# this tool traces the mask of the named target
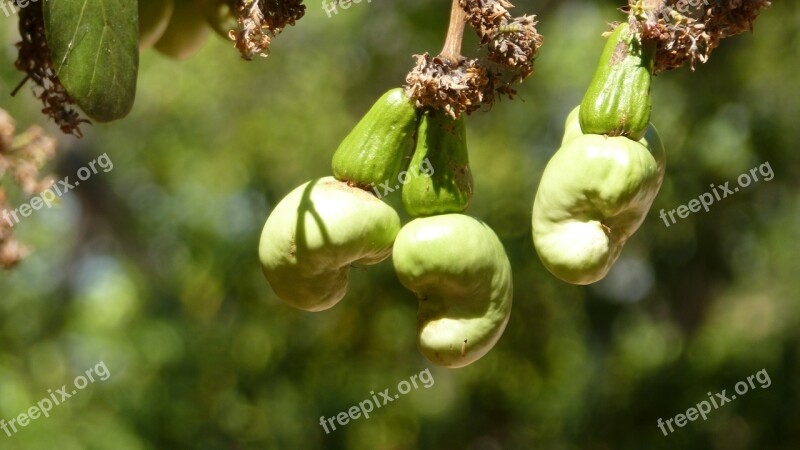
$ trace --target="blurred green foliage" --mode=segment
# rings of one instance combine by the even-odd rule
[[[106,151],[115,165],[67,194],[59,207],[37,212],[15,228],[19,239],[37,250],[18,269],[0,275],[0,417],[9,420],[102,360],[112,374],[10,437],[0,432],[0,448],[17,449],[524,449],[796,449],[800,444],[800,280],[800,152],[800,101],[800,3],[780,0],[757,21],[755,32],[726,40],[707,65],[658,75],[654,83],[653,118],[668,149],[667,179],[648,217],[607,279],[591,287],[568,286],[546,272],[535,253],[530,238],[530,211],[537,183],[547,160],[557,149],[566,115],[580,101],[602,47],[606,21],[619,19],[617,0],[519,1],[518,11],[539,14],[545,41],[535,75],[519,88],[519,100],[502,102],[467,119],[476,194],[469,212],[490,224],[503,239],[515,272],[515,304],[507,331],[493,351],[479,362],[461,370],[430,369],[436,381],[326,436],[318,417],[329,417],[431,366],[414,347],[416,299],[399,284],[388,261],[366,271],[353,270],[348,297],[334,309],[312,315],[281,304],[262,277],[257,258],[258,236],[269,209],[296,185],[330,172],[329,161],[338,143],[381,92],[402,83],[415,53],[439,51],[449,13],[447,1],[366,2],[329,18],[318,3],[310,2],[305,18],[274,41],[271,57],[247,64],[228,43],[216,38],[189,61],[176,63],[149,51],[142,55],[139,88],[133,113],[122,122],[86,128],[84,140],[61,137],[59,156],[49,169],[63,178]],[[768,160],[776,175],[667,228],[657,215],[660,208],[672,209]],[[46,122],[26,87],[15,99],[7,95],[22,77],[13,68],[16,20],[0,16],[2,104],[24,126]],[[655,422],[675,415],[762,369],[770,374],[772,386],[756,389],[664,438]],[[464,45],[467,54],[477,47],[471,34]],[[387,199],[399,207],[399,194]]]

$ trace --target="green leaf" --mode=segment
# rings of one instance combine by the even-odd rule
[[[63,86],[88,116],[99,122],[108,122],[125,117],[131,110],[135,97],[139,58],[138,45],[138,17],[137,0],[44,0],[44,11],[45,31],[55,70]]]

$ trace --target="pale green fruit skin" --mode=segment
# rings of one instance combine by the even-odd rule
[[[393,259],[395,270],[402,284],[417,294],[420,300],[417,321],[419,350],[431,361],[442,366],[455,368],[466,366],[484,356],[495,344],[503,333],[510,315],[513,292],[511,267],[502,244],[494,232],[486,224],[469,216],[457,213],[414,219],[402,228],[395,241]]]
[[[606,275],[618,257],[627,239],[640,227],[662,184],[665,168],[665,158],[663,146],[654,128],[651,124],[645,137],[637,143],[625,137],[610,137],[590,134],[569,138],[552,158],[544,171],[534,202],[532,221],[534,245],[543,263],[551,273],[566,282],[583,285],[597,282]]]
[[[179,60],[187,59],[201,49],[204,44],[208,39],[212,31],[197,7],[192,0],[174,0],[175,5],[172,16],[165,32],[155,44],[155,49],[166,56]]]
[[[308,311],[321,311],[332,307],[345,296],[351,263],[369,265],[383,261],[391,255],[393,242],[400,229],[400,219],[395,210],[368,192],[339,181],[332,177],[323,177],[304,184],[294,190],[278,203],[264,224],[259,247],[259,256],[264,274],[278,297],[294,307]]]
[[[139,22],[139,46],[140,50],[148,49],[154,45],[163,35],[166,30],[172,16],[174,8],[174,4],[172,0],[139,0],[138,4]]]
[[[579,137],[584,135],[580,125],[579,119],[580,105],[572,110],[567,117],[565,121],[565,129],[564,134],[562,140],[562,146],[572,139]]]

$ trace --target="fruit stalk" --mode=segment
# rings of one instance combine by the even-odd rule
[[[446,59],[452,62],[457,62],[462,58],[461,51],[463,37],[466,21],[466,13],[460,4],[460,0],[452,0],[450,21],[447,34],[443,48],[439,55],[440,58]]]

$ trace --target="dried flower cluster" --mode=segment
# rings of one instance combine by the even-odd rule
[[[533,73],[534,61],[543,42],[543,37],[537,32],[535,16],[524,15],[520,17],[513,17],[508,10],[514,7],[508,0],[460,0],[461,7],[467,12],[467,20],[475,30],[481,42],[488,50],[489,60],[496,63],[511,72],[512,76],[506,84],[523,80]]]
[[[7,175],[26,197],[44,190],[53,182],[50,178],[40,179],[39,172],[43,165],[55,155],[55,140],[45,135],[42,129],[35,126],[15,137],[15,123],[9,114],[0,108],[0,182],[7,180]],[[4,218],[11,216],[2,213],[6,211],[14,211],[9,203],[5,187],[7,183],[0,183],[0,268],[9,269],[13,267],[27,255],[27,249],[16,241],[13,236],[13,223]]]
[[[34,95],[41,100],[44,106],[42,112],[53,119],[64,133],[82,137],[80,127],[81,123],[91,123],[87,120],[82,118],[73,106],[75,102],[69,95],[56,75],[51,58],[51,53],[46,41],[43,18],[42,3],[31,3],[27,8],[20,9],[19,26],[21,41],[17,43],[18,57],[15,63],[17,69],[28,74],[23,83],[32,80],[35,84],[33,88]]]
[[[503,66],[512,71],[513,75],[511,82],[524,80],[533,73],[534,61],[543,42],[543,38],[536,30],[535,16],[523,16],[515,19],[507,25],[501,28],[498,35],[490,41],[489,52],[489,59]]]
[[[235,10],[239,29],[230,31],[229,37],[235,41],[235,45],[244,59],[250,61],[256,54],[264,57],[268,56],[272,38],[280,34],[286,26],[295,24],[305,13],[305,5],[302,4],[302,0],[237,0]]]
[[[761,10],[770,6],[770,0],[717,0],[709,2],[702,2],[696,9],[688,10],[685,1],[679,4],[679,0],[668,0],[658,9],[646,12],[646,20],[637,20],[632,16],[632,25],[638,26],[644,39],[657,41],[655,68],[656,73],[677,68],[688,62],[693,70],[697,62],[705,63],[722,39],[751,30],[754,22]],[[639,7],[641,0],[630,0],[630,7],[634,9]]]
[[[432,57],[427,53],[421,55],[415,55],[417,62],[415,67],[408,75],[406,79],[406,94],[415,101],[418,108],[428,107],[444,111],[455,119],[465,112],[469,113],[477,109],[484,103],[491,103],[493,95],[491,81],[486,69],[475,60],[463,58],[459,61],[452,61],[438,57]]]
[[[416,101],[417,107],[439,109],[456,118],[462,114],[474,112],[482,105],[491,106],[499,94],[512,98],[516,93],[511,84],[522,81],[533,73],[534,62],[544,38],[536,31],[535,16],[512,17],[508,10],[514,6],[506,0],[458,0],[454,5],[454,11],[459,11],[462,19],[458,21],[463,32],[464,22],[469,23],[476,31],[483,47],[487,48],[489,64],[483,64],[477,59],[458,58],[432,57],[428,54],[415,55],[417,62],[415,67],[406,78],[406,94]],[[459,50],[461,34],[456,34],[459,41]]]

